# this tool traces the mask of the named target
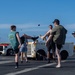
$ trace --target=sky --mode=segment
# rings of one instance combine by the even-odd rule
[[[9,42],[8,37],[9,32],[10,34],[10,26],[13,24],[17,26],[17,31],[21,32],[20,33],[20,36],[25,33],[32,36],[37,36],[41,34],[42,35],[43,35],[49,30],[48,26],[51,24],[53,25],[52,23],[54,19],[59,19],[61,23],[61,25],[63,25],[68,31],[66,42],[74,42],[75,40],[71,33],[74,31],[75,31],[75,0],[0,0],[0,42]],[[40,24],[40,26],[37,25]]]

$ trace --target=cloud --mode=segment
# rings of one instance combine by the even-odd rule
[[[37,26],[39,25],[37,24],[30,23],[28,24],[16,24],[17,28],[17,31],[26,32],[35,32],[33,33],[38,32],[46,32],[48,30],[48,26],[46,25]],[[9,30],[11,25],[13,24],[0,24],[0,29],[3,30],[4,29]],[[15,24],[14,23],[14,25],[15,25]]]
[[[0,24],[0,29],[5,29],[10,28],[11,25],[9,24]]]
[[[35,25],[29,24],[16,24],[17,28],[26,28],[37,27]],[[13,24],[0,24],[0,29],[6,29],[11,28],[9,27]]]
[[[21,31],[23,32],[41,32],[49,30],[45,28],[43,29],[27,29]]]
[[[18,26],[16,27],[20,29],[31,28],[36,28],[41,27],[39,28],[44,27],[48,27],[45,25],[38,26],[38,24],[28,23],[30,24],[0,24],[0,29],[6,29],[10,28],[11,25],[15,25]]]
[[[67,30],[70,31],[74,31],[75,29],[75,24],[71,24],[69,25],[65,25],[65,28],[69,29]]]

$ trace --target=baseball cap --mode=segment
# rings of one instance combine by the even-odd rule
[[[75,34],[75,30],[72,34],[73,36]]]
[[[57,19],[56,18],[53,22],[53,23],[57,22],[57,23],[61,22]]]

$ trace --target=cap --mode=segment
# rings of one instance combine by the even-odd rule
[[[75,34],[75,30],[72,34],[73,36]]]
[[[53,22],[53,23],[57,22],[57,23],[61,22],[57,19],[56,18]]]

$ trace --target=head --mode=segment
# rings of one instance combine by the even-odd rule
[[[57,19],[56,18],[53,22],[54,25],[57,26],[55,25],[60,25],[60,21]]]
[[[16,31],[16,26],[14,25],[12,25],[11,28],[12,31]]]
[[[49,25],[49,28],[52,29],[54,27],[51,25]]]
[[[75,38],[75,30],[72,34]]]

